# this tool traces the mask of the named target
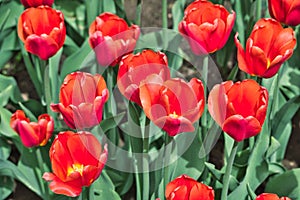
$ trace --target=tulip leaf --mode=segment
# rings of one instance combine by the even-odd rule
[[[295,97],[286,102],[275,115],[273,120],[272,121],[272,133],[273,137],[277,139],[281,146],[277,155],[279,159],[282,159],[285,153],[287,147],[288,141],[290,137],[289,136],[291,133],[291,126],[290,122],[300,107],[300,95],[299,95]]]
[[[273,177],[268,181],[266,185],[265,192],[274,193],[275,193],[279,196],[285,196],[290,198],[294,200],[299,200],[300,198],[300,188],[299,184],[300,180],[300,168],[296,168],[298,169],[294,169]]]
[[[23,11],[23,9],[24,9],[22,4],[17,3],[17,1],[6,1],[5,3],[1,4],[0,9],[0,19],[5,21],[5,23],[3,27],[2,26],[3,30],[8,28],[15,27],[17,23],[19,17]],[[10,11],[8,16],[7,19],[8,20],[5,20],[8,9]]]
[[[34,182],[34,178],[29,175],[31,174],[28,174],[28,171],[22,171],[15,165],[11,162],[7,160],[4,160],[0,159],[0,174],[6,176],[14,178],[18,180],[31,190],[40,195],[40,191],[37,186]]]
[[[6,109],[0,107],[0,134],[6,137],[11,138],[18,138],[18,136],[16,132],[10,127],[10,120],[12,113]]]
[[[114,1],[108,0],[103,0],[103,11],[106,12],[110,12],[116,14],[116,7]]]
[[[120,122],[123,118],[125,116],[125,112],[123,112],[115,116],[113,116],[109,118],[107,118],[101,121],[100,125],[101,129],[103,132],[104,133],[111,129],[112,129],[118,126]]]
[[[62,80],[64,79],[66,75],[72,72],[79,70],[84,67],[87,67],[85,66],[86,62],[86,58],[87,59],[94,54],[90,46],[89,45],[88,38],[83,44],[78,51],[68,57],[64,62],[62,67],[60,76]]]
[[[177,0],[174,4],[172,8],[173,27],[173,29],[177,31],[178,29],[178,25],[183,18],[184,14],[184,9],[186,2],[186,0]]]
[[[14,181],[13,178],[6,176],[0,176],[0,199],[5,199],[13,192],[15,184],[14,185]]]
[[[8,103],[9,99],[16,103],[19,101],[22,101],[21,95],[19,89],[15,80],[13,77],[8,77],[0,74],[0,100],[1,98],[0,106],[3,107]]]
[[[11,145],[6,142],[8,141],[5,141],[4,137],[0,137],[0,159],[5,160],[9,158],[11,151]]]

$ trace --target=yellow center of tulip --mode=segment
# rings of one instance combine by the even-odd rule
[[[267,70],[270,66],[271,62],[268,58],[267,61]]]
[[[171,114],[168,115],[172,118],[176,118],[174,119],[179,118],[179,114],[178,116],[175,111]]]
[[[79,172],[82,177],[82,175],[84,166],[82,165],[84,164],[75,163],[77,164],[72,164],[72,166],[68,168],[67,174],[68,176],[74,172]]]

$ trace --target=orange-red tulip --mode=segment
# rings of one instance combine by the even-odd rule
[[[142,81],[146,79],[149,75],[153,74],[157,74],[163,79],[161,80],[166,80],[170,79],[170,75],[167,58],[165,54],[161,52],[155,52],[152,50],[145,50],[135,55],[131,54],[124,56],[120,62],[118,74],[118,80],[117,84],[120,91],[126,98],[140,105],[141,105],[139,94],[139,86]]]
[[[210,187],[202,183],[200,183],[190,177],[186,175],[181,175],[169,183],[167,184],[165,194],[167,200],[214,200],[214,190]]]
[[[236,34],[235,43],[238,49],[237,57],[238,61],[238,65],[241,70],[251,75],[254,75],[265,78],[269,78],[275,75],[284,61],[288,59],[292,56],[293,52],[296,42],[293,29],[289,28],[282,28],[280,23],[273,19],[260,19],[254,26],[249,38],[247,40],[246,49],[244,50],[238,39],[238,34]]]
[[[38,56],[42,59],[46,60],[54,55],[63,45],[65,40],[66,34],[66,28],[64,22],[64,17],[62,12],[51,8],[47,6],[40,6],[36,8],[32,7],[25,10],[21,15],[18,22],[18,33],[19,37],[25,45],[25,49],[29,52]]]
[[[56,104],[51,104],[51,107],[54,112],[60,112],[63,116],[64,121],[69,127],[74,129],[77,128],[81,129],[86,128],[90,128],[100,123],[102,119],[102,114],[104,103],[108,100],[109,94],[105,81],[102,76],[98,74],[92,75],[88,73],[82,72],[74,72],[68,75],[67,75],[60,89],[60,103]]]
[[[241,82],[236,82],[235,84],[231,81],[227,81],[217,85],[213,87],[209,95],[208,100],[208,109],[211,115],[220,127],[236,141],[241,141],[245,139],[256,135],[260,132],[265,119],[268,105],[268,91],[263,87],[253,80],[245,80]]]
[[[123,55],[130,53],[134,50],[136,43],[140,33],[140,28],[136,25],[128,26],[125,20],[112,13],[105,12],[98,16],[95,20],[90,26],[89,31],[89,41],[90,45],[94,50],[96,54],[97,59],[100,65],[105,66],[113,66],[119,63],[120,60]]]
[[[82,191],[82,187],[88,187],[99,177],[107,159],[107,154],[108,154],[106,146],[102,149],[101,145],[95,136],[87,132],[74,133],[70,131],[59,133],[53,142],[49,152],[50,159],[53,173],[45,172],[43,178],[47,181],[51,181],[49,188],[55,193],[73,197],[80,195]]]
[[[198,55],[212,53],[220,49],[224,46],[228,39],[232,29],[234,25],[235,17],[235,12],[230,13],[221,5],[214,4],[208,1],[204,0],[196,0],[187,7],[185,11],[185,15],[183,19],[179,25],[179,29],[180,33],[184,35],[187,39],[189,43],[194,54]]]
[[[37,7],[42,5],[46,5],[51,7],[54,2],[54,0],[21,0],[21,2],[24,6],[25,7],[27,8],[32,7]]]
[[[140,98],[143,109],[147,117],[151,120],[159,127],[166,131],[170,136],[174,136],[182,132],[190,132],[194,131],[193,123],[199,119],[203,112],[205,102],[204,95],[204,90],[202,82],[198,79],[194,78],[188,83],[180,79],[171,79],[164,82],[159,75],[153,74],[146,79],[140,86]]]
[[[276,194],[266,193],[262,193],[264,194],[259,194],[261,195],[257,196],[255,200],[291,200],[291,199],[287,197],[283,197],[279,198]]]
[[[300,1],[298,0],[268,0],[268,2],[269,12],[272,17],[273,18],[282,23],[287,24],[285,25],[295,26],[300,24]]]
[[[49,115],[47,114],[43,114],[38,117],[38,122],[30,122],[30,121],[22,110],[18,110],[11,116],[10,125],[17,133],[19,135],[24,146],[29,147],[40,146],[44,146],[52,135],[54,128],[54,122],[53,118]]]

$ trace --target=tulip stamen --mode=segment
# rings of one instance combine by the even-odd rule
[[[68,168],[67,176],[68,174],[68,176],[74,172],[79,172],[82,177],[83,172],[83,168],[84,168],[83,164],[75,163],[77,164],[72,164],[72,166]]]
[[[174,110],[172,114],[170,114],[168,115],[172,118],[176,118],[175,119],[179,118],[179,114],[178,116]]]

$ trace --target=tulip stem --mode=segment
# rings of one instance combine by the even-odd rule
[[[162,28],[163,28],[167,29],[168,27],[168,7],[167,0],[162,0]]]
[[[136,9],[135,20],[135,24],[139,26],[141,25],[142,8],[143,2],[142,0],[138,0],[137,3]]]
[[[207,90],[208,74],[208,67],[209,57],[207,56],[206,55],[203,59],[203,65],[202,76],[204,84],[204,96],[206,99],[207,95]],[[206,135],[208,129],[207,126],[208,126],[207,121],[207,106],[205,106],[204,109],[201,119],[202,131],[202,137],[204,138]]]
[[[149,191],[150,180],[149,173],[149,154],[148,156],[149,148],[149,127],[150,119],[145,116],[144,124],[143,141],[143,162],[142,160],[143,166],[143,190],[142,188],[143,196],[146,199],[150,198],[149,197],[150,192]]]
[[[236,155],[238,147],[238,142],[235,141],[232,148],[229,159],[228,160],[225,172],[223,179],[223,187],[221,195],[221,200],[227,200],[227,196],[229,187],[231,171],[232,171],[232,167],[234,162],[234,159]]]
[[[40,147],[37,147],[35,150],[36,157],[38,164],[38,166],[41,172],[42,172],[41,177],[44,171],[45,173],[46,171],[44,166],[44,162]],[[47,183],[44,181],[42,181],[41,186],[42,193],[43,199],[48,200],[49,198],[49,191]],[[40,177],[39,178],[40,180]]]
[[[172,151],[172,146],[168,147],[168,145],[172,140],[174,138],[170,137],[166,132],[165,135],[165,147],[163,167],[164,183],[164,191],[166,191],[166,186],[169,182],[170,181],[169,178],[169,167],[170,163],[169,163]]]

